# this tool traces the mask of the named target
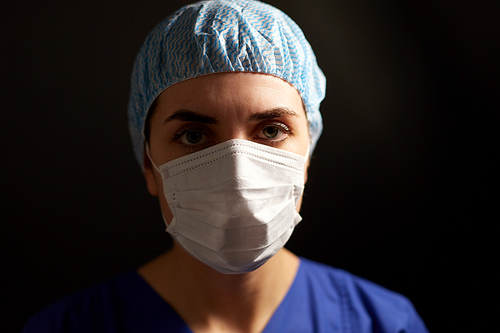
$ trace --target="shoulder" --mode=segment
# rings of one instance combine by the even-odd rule
[[[338,306],[344,326],[347,331],[372,332],[427,332],[425,325],[412,304],[406,297],[367,280],[340,269],[301,258],[302,273],[310,293],[315,294],[320,293],[328,297]]]
[[[117,304],[124,295],[119,291],[124,284],[134,284],[134,272],[131,271],[124,274],[66,297],[48,306],[33,316],[25,326],[23,332],[80,332],[101,331],[100,327],[104,327],[109,316],[109,312],[113,311],[114,304]]]
[[[115,332],[119,331],[142,332],[146,324],[152,329],[160,325],[170,324],[170,328],[178,323],[175,312],[157,295],[135,271],[130,271],[99,284],[78,292],[48,306],[33,316],[25,326],[22,333],[43,332]],[[163,316],[157,316],[160,311]]]

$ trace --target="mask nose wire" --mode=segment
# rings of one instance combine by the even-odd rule
[[[146,141],[145,146],[145,152],[152,165],[157,172],[161,174],[161,172],[159,168],[154,162],[151,156],[149,144]],[[308,142],[307,149],[304,157],[307,159],[308,158],[310,158],[310,150],[311,144],[312,143]]]

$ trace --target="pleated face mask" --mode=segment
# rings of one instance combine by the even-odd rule
[[[295,225],[302,220],[295,209],[304,189],[304,171],[306,158],[290,152],[245,140],[233,139],[171,161],[158,167],[151,163],[161,175],[165,197],[174,218],[167,226],[167,231],[189,253],[202,262],[222,273],[231,274],[243,273],[253,271],[265,263],[283,247],[293,232]]]

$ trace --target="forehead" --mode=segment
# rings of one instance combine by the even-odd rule
[[[160,94],[155,103],[156,107],[155,113],[160,113],[164,116],[174,112],[180,108],[201,112],[213,113],[221,115],[228,114],[242,114],[257,112],[278,107],[286,107],[292,109],[302,117],[306,117],[301,97],[297,90],[289,83],[272,75],[253,73],[237,73],[233,72],[212,74],[191,79],[178,83],[168,88]]]

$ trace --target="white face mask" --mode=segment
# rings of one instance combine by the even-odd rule
[[[194,257],[222,273],[233,274],[253,271],[262,265],[279,251],[289,239],[296,224],[302,219],[295,209],[304,188],[304,170],[306,158],[294,153],[245,140],[233,139],[171,161],[158,167],[152,162],[156,170],[161,174],[165,198],[174,217],[166,229],[181,246]]]

